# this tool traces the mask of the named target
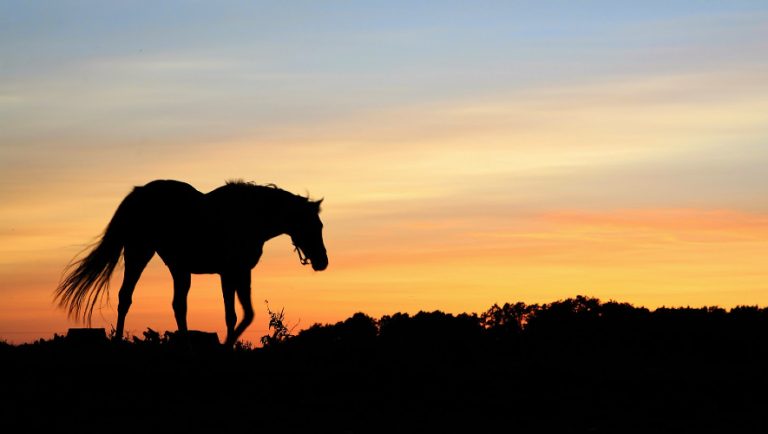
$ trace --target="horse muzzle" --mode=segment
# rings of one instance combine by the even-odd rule
[[[326,269],[328,265],[328,260],[327,256],[323,256],[322,258],[311,259],[311,263],[313,270],[318,271],[322,271]]]

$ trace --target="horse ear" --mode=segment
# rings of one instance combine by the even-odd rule
[[[315,209],[317,213],[320,213],[321,211],[321,205],[324,199],[324,198],[319,199],[321,200],[309,202],[312,204],[313,209]]]

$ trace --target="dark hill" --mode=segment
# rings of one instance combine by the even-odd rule
[[[265,349],[240,346],[233,351],[185,345],[150,330],[132,343],[125,342],[91,346],[75,345],[61,337],[20,346],[2,345],[2,421],[18,430],[55,429],[62,432],[244,431],[251,432],[540,432],[766,432],[768,428],[768,309],[754,307],[722,308],[660,308],[653,311],[621,303],[579,297],[544,305],[506,304],[479,314],[452,315],[441,312],[400,313],[375,319],[360,313],[334,325],[315,325],[293,337],[268,340]]]

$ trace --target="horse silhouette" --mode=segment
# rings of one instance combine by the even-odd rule
[[[179,332],[186,332],[187,297],[191,282],[191,274],[220,274],[227,331],[225,345],[232,346],[253,320],[254,313],[251,301],[251,270],[259,262],[265,241],[282,234],[289,234],[302,265],[311,263],[313,270],[322,271],[328,266],[328,259],[322,236],[322,223],[319,217],[321,201],[313,201],[278,188],[274,185],[260,185],[234,180],[204,195],[189,184],[171,180],[156,180],[133,190],[121,203],[100,239],[86,256],[70,264],[54,295],[60,306],[67,309],[69,316],[90,323],[94,307],[100,299],[107,297],[110,278],[122,255],[124,259],[124,278],[119,292],[118,317],[114,338],[121,339],[133,292],[142,272],[156,252],[172,273],[174,292],[172,304]],[[243,309],[243,318],[236,327],[235,294]]]

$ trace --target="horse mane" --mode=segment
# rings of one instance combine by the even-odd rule
[[[250,181],[245,181],[241,179],[226,180],[225,185],[230,188],[237,188],[250,190],[255,194],[271,199],[279,201],[297,202],[303,204],[318,204],[318,212],[321,210],[319,205],[322,200],[316,201],[311,198],[309,194],[305,196],[298,195],[282,189],[273,183],[260,184]]]

